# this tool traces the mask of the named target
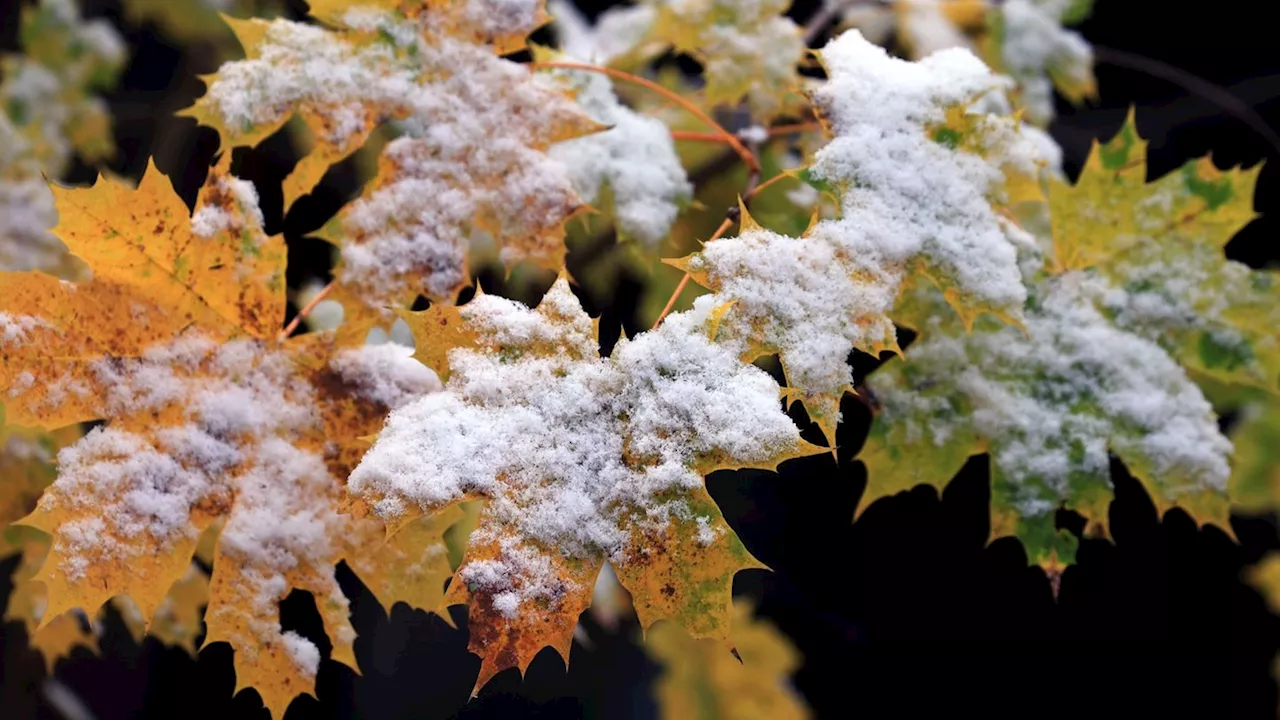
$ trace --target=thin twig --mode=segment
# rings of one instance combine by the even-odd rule
[[[671,312],[678,298],[682,293],[691,278],[690,274],[686,272],[683,277],[674,290],[657,319],[655,321],[651,329],[656,329],[667,315]],[[708,242],[714,241],[720,237],[736,222],[732,217],[726,217],[719,227],[707,241]]]
[[[766,130],[770,136],[798,133],[812,131],[821,131],[822,125],[817,122],[802,123],[779,125],[770,127]]]
[[[653,324],[652,328],[657,328],[665,317],[670,313],[677,299],[682,293],[691,278],[690,274],[686,272],[672,293],[660,314]]]
[[[743,197],[744,203],[748,203],[765,189],[775,183],[790,177],[787,173],[779,173],[768,180],[758,185]]]
[[[694,104],[668,89],[645,78],[611,68],[571,62],[537,62],[530,65],[532,69],[553,68],[599,73],[647,88],[678,104],[720,134],[724,140],[742,159],[749,169],[758,171],[759,165],[755,156],[740,140]]]
[[[811,46],[822,34],[841,11],[846,3],[839,0],[825,0],[818,10],[809,18],[804,27],[804,38],[806,46]]]
[[[825,0],[819,9],[809,18],[804,27],[804,37],[806,45],[812,45],[822,34],[841,12],[853,6],[860,5],[881,5],[886,4],[885,0]]]
[[[671,130],[670,134],[673,140],[726,143],[725,136],[719,133],[706,132]]]
[[[278,339],[282,341],[288,338],[297,328],[300,324],[329,293],[334,288],[334,282],[331,282],[323,288],[305,305],[284,329],[280,334]]]
[[[1093,45],[1093,52],[1099,62],[1129,69],[1162,79],[1179,86],[1190,93],[1199,96],[1222,109],[1244,123],[1267,143],[1276,154],[1280,156],[1280,135],[1257,112],[1253,107],[1224,88],[1189,72],[1156,59],[1103,46]]]
[[[754,197],[760,180],[761,171],[758,166],[749,170],[748,179],[741,196],[744,204],[748,204],[748,199]],[[752,143],[748,146],[750,151],[754,154],[758,151],[758,144]]]

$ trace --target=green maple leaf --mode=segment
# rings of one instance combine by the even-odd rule
[[[1112,495],[1109,454],[1118,455],[1145,486],[1160,512],[1179,506],[1199,522],[1213,524],[1230,534],[1227,488],[1229,444],[1219,433],[1212,408],[1186,372],[1159,345],[1115,326],[1093,306],[1094,279],[1079,271],[1044,279],[1034,287],[1025,317],[1025,331],[982,318],[968,336],[933,291],[931,320],[921,327],[922,338],[908,349],[906,361],[892,361],[867,382],[881,408],[861,456],[869,481],[859,511],[874,500],[924,483],[943,488],[972,454],[991,453],[991,539],[1012,535],[1023,542],[1030,562],[1042,567],[1055,579],[1075,558],[1077,538],[1055,526],[1055,511],[1062,507],[1076,511],[1086,519],[1086,535],[1108,538],[1107,513]],[[928,308],[929,297],[915,301]]]
[[[1225,382],[1251,385],[1275,391],[1280,374],[1280,284],[1274,272],[1253,270],[1224,256],[1223,247],[1254,218],[1253,197],[1260,168],[1219,170],[1208,157],[1197,159],[1154,181],[1147,182],[1146,149],[1131,116],[1113,140],[1095,146],[1075,186],[1057,182],[1051,190],[1055,263],[1062,269],[1094,268],[1111,286],[1101,303],[1118,326],[1159,343],[1184,365]]]

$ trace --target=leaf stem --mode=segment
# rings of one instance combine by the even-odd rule
[[[674,290],[657,319],[655,321],[651,329],[656,329],[673,308],[677,299],[682,293],[692,276],[687,271]],[[735,222],[732,217],[726,217],[719,227],[706,242],[710,242],[715,240],[722,236]]]
[[[330,292],[334,288],[335,282],[330,282],[315,295],[295,316],[279,335],[278,340],[282,341],[288,338],[297,328],[300,324]]]
[[[790,176],[786,172],[775,175],[768,180],[758,185],[743,196],[744,203],[749,201],[768,187],[773,184]]]
[[[672,130],[670,133],[673,140],[711,142],[726,143],[725,137],[721,133]]]
[[[778,125],[767,128],[768,135],[773,136],[813,131],[819,131],[823,129],[821,123],[817,122],[807,122],[805,123],[799,123]]]
[[[642,77],[611,68],[572,62],[555,61],[530,63],[532,69],[553,68],[599,73],[649,89],[676,103],[715,130],[723,139],[742,159],[749,169],[758,171],[759,164],[755,156],[740,140],[694,104],[670,90]]]

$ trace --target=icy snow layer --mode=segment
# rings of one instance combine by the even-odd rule
[[[552,266],[563,256],[562,223],[581,206],[564,167],[545,153],[552,144],[595,128],[567,95],[532,80],[526,67],[495,57],[490,48],[436,33],[431,10],[412,22],[370,9],[349,10],[341,20],[353,32],[333,32],[315,26],[279,20],[263,24],[264,37],[247,60],[224,64],[201,104],[235,134],[247,136],[277,126],[296,111],[324,118],[324,143],[341,150],[363,140],[370,126],[397,117],[406,134],[386,147],[379,175],[365,195],[344,210],[331,237],[343,247],[339,277],[372,305],[398,305],[421,293],[435,299],[450,299],[467,280],[466,254],[473,237],[489,235],[499,243],[506,261],[528,258]]]
[[[1036,145],[1022,136],[1013,119],[969,113],[967,130],[980,136],[987,157],[950,147],[931,136],[931,128],[944,125],[949,108],[964,108],[1002,83],[966,50],[947,50],[915,64],[894,59],[853,30],[832,41],[821,53],[831,79],[813,95],[835,137],[816,154],[810,174],[841,192],[841,217],[819,222],[799,240],[751,226],[738,237],[712,241],[688,263],[692,272],[703,273],[721,303],[737,301],[724,319],[724,341],[740,341],[744,350],[780,352],[789,386],[834,402],[852,380],[846,358],[852,346],[872,352],[896,347],[895,332],[889,317],[904,281],[921,271],[950,292],[965,312],[987,311],[1018,319],[1026,297],[1010,227],[991,206],[1004,190],[1004,167],[1033,176],[1039,165]]]
[[[867,381],[884,408],[876,423],[883,423],[891,441],[941,446],[954,436],[974,433],[990,447],[994,473],[1022,518],[1043,516],[1057,508],[1080,479],[1109,488],[1108,448],[1116,453],[1158,489],[1157,502],[1225,492],[1231,443],[1220,434],[1211,406],[1180,366],[1158,345],[1112,326],[1093,306],[1100,289],[1082,273],[1073,273],[1049,280],[1026,317],[1026,334],[1014,327],[989,325],[968,335],[938,314],[922,331],[921,339],[909,349],[909,361],[892,363]]]
[[[31,57],[13,55],[0,61],[0,181],[0,270],[15,271],[34,269],[57,271],[67,249],[47,231],[57,222],[53,202],[44,177],[59,178],[76,151],[92,161],[110,150],[109,122],[105,103],[89,94],[124,63],[126,47],[107,21],[82,21],[75,3],[68,0],[42,0],[26,21],[41,29],[26,48]],[[61,51],[74,46],[75,53]]]
[[[595,202],[606,182],[612,191],[617,225],[621,237],[634,239],[654,251],[668,234],[682,207],[691,200],[693,189],[677,154],[668,128],[659,120],[639,114],[619,102],[607,77],[597,74],[568,72],[561,75],[571,78],[578,102],[593,119],[611,129],[552,146],[550,155],[567,168],[575,190],[588,203]]]
[[[619,343],[610,359],[600,359],[593,325],[564,280],[559,280],[535,311],[496,296],[481,295],[463,308],[464,317],[482,339],[478,350],[455,349],[450,355],[451,374],[445,391],[427,396],[392,413],[381,435],[350,478],[349,491],[369,498],[383,517],[394,518],[414,510],[433,511],[475,494],[487,498],[486,516],[470,543],[499,546],[501,559],[464,564],[459,573],[470,588],[482,590],[501,614],[512,618],[524,603],[562,596],[565,586],[545,557],[547,547],[568,557],[624,563],[633,533],[664,528],[675,519],[699,522],[698,543],[714,543],[722,527],[696,515],[686,499],[704,487],[699,462],[762,463],[796,447],[798,431],[779,407],[777,386],[769,376],[706,339],[706,310],[670,316],[659,329]]]

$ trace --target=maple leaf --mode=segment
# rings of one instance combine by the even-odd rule
[[[1245,570],[1244,577],[1247,582],[1255,587],[1262,596],[1272,614],[1280,614],[1280,553],[1272,552],[1265,555],[1258,564]],[[1272,677],[1280,677],[1280,654],[1272,662]]]
[[[1195,160],[1152,182],[1147,183],[1146,144],[1138,134],[1132,112],[1116,136],[1106,144],[1095,144],[1075,186],[1058,181],[1052,184],[1053,250],[1056,263],[1064,269],[1095,268],[1113,287],[1101,300],[1115,324],[1159,343],[1187,367],[1227,382],[1248,384],[1274,391],[1280,390],[1280,280],[1274,272],[1254,270],[1225,256],[1226,243],[1256,216],[1252,202],[1260,167],[1219,171],[1208,157]]]
[[[717,340],[739,344],[745,359],[779,353],[792,398],[803,400],[811,418],[821,427],[833,448],[841,395],[852,387],[847,357],[854,347],[872,353],[898,348],[890,315],[906,279],[920,273],[937,283],[966,324],[983,311],[1016,323],[1026,296],[1010,234],[1015,231],[992,205],[1009,197],[1009,185],[1021,187],[1039,171],[1035,153],[1013,119],[956,111],[1002,83],[966,51],[948,51],[914,64],[892,58],[853,30],[832,41],[821,53],[831,79],[813,97],[835,135],[816,155],[805,176],[841,197],[841,217],[816,221],[799,239],[765,230],[744,214],[740,236],[714,240],[693,256],[672,262],[715,293],[719,303],[732,303]],[[903,167],[929,167],[929,173],[903,173]]]
[[[729,653],[721,643],[693,638],[674,623],[661,623],[646,638],[645,648],[664,668],[654,688],[660,716],[672,720],[683,718],[787,719],[800,720],[811,716],[809,709],[788,683],[788,679],[800,666],[801,658],[793,644],[768,621],[754,618],[751,604],[740,600],[734,602],[731,637],[736,656]]]
[[[318,3],[313,12],[337,30],[286,21],[231,23],[249,58],[225,64],[208,81],[210,90],[187,113],[218,130],[224,147],[257,144],[295,115],[302,118],[315,137],[314,149],[285,181],[290,193],[301,192],[331,164],[360,148],[375,127],[394,118],[404,134],[384,148],[376,176],[362,197],[345,207],[320,233],[342,249],[333,298],[343,301],[349,322],[383,307],[406,307],[419,295],[449,303],[469,280],[469,248],[473,242],[492,241],[508,264],[524,259],[558,269],[564,256],[563,223],[583,207],[563,166],[546,156],[551,144],[603,129],[578,109],[568,93],[535,81],[527,68],[496,57],[546,20],[541,1],[495,3],[473,0],[398,2],[383,0],[364,3]]]
[[[710,312],[671,316],[659,329],[619,343],[608,360],[599,357],[595,327],[562,277],[534,310],[495,296],[479,295],[459,311],[476,336],[476,348],[452,350],[447,389],[396,410],[350,479],[348,489],[390,523],[446,509],[476,497],[486,501],[445,601],[470,603],[471,650],[483,658],[477,688],[505,667],[525,668],[543,646],[555,647],[566,659],[578,615],[587,607],[596,576],[607,559],[632,595],[643,626],[669,617],[698,637],[724,638],[728,630],[731,580],[739,569],[760,567],[727,524],[703,485],[702,474],[726,467],[773,467],[783,460],[812,452],[778,405],[778,388],[768,375],[712,344],[706,335]]]
[[[1093,305],[1098,284],[1083,273],[1075,272],[1037,282],[1025,318],[1025,332],[985,321],[969,335],[934,304],[932,319],[923,325],[906,362],[890,362],[867,381],[881,409],[860,457],[867,468],[868,482],[858,513],[875,500],[925,482],[941,489],[972,453],[988,452],[991,456],[992,498],[991,539],[1013,534],[1023,542],[1030,561],[1045,568],[1054,580],[1074,558],[1076,539],[1054,527],[1054,512],[1062,506],[1084,515],[1087,534],[1107,537],[1107,512],[1112,496],[1108,450],[1119,456],[1147,489],[1160,513],[1179,506],[1200,523],[1214,524],[1230,535],[1227,488],[1231,444],[1220,434],[1212,408],[1186,372],[1158,345],[1113,326]]]
[[[454,570],[445,541],[445,533],[466,520],[467,515],[462,507],[454,506],[433,514],[417,518],[395,529],[394,534],[381,533],[379,537],[356,543],[370,550],[348,558],[348,563],[383,606],[390,613],[392,605],[398,602],[437,613],[441,618],[450,621],[444,602],[445,583],[452,575]],[[361,527],[381,531],[375,523],[364,523]]]
[[[116,595],[110,602],[137,643],[141,644],[148,635],[167,645],[179,646],[194,657],[200,648],[195,644],[196,638],[206,633],[203,625],[204,611],[210,600],[209,574],[205,569],[213,564],[218,539],[224,522],[219,520],[204,530],[197,542],[194,557],[185,574],[170,588],[169,592],[150,618],[146,617],[128,595]]]
[[[1234,507],[1253,512],[1268,512],[1280,506],[1280,466],[1276,464],[1275,449],[1280,446],[1280,403],[1269,397],[1252,399],[1237,410],[1238,416],[1229,433],[1234,449],[1231,460],[1232,474],[1230,481],[1230,495]]]
[[[1091,0],[1008,0],[993,5],[987,19],[987,31],[979,43],[984,56],[994,69],[1013,77],[1018,83],[1018,103],[1036,125],[1047,125],[1054,115],[1053,92],[1055,88],[1072,103],[1078,104],[1097,95],[1097,85],[1093,70],[1093,50],[1081,35],[1063,27],[1082,21],[1090,12]]]
[[[111,601],[137,643],[141,643],[146,635],[150,635],[165,644],[180,647],[193,656],[199,651],[194,641],[205,631],[202,624],[205,606],[209,605],[210,595],[209,575],[195,562],[189,565],[186,573],[172,585],[167,595],[155,611],[149,622],[127,595],[116,596]]]
[[[550,20],[543,0],[397,0],[318,0],[310,4],[312,16],[332,25],[343,25],[351,23],[351,9],[387,13],[399,13],[410,19],[423,21],[424,25],[430,24],[429,32],[457,39],[470,44],[488,47],[496,55],[508,54],[524,48],[529,34]]]
[[[10,389],[6,409],[9,421],[50,428],[95,418],[108,421],[59,453],[59,476],[23,523],[53,535],[51,550],[36,579],[48,589],[46,620],[78,606],[91,616],[112,596],[128,595],[149,624],[174,584],[184,580],[202,531],[225,519],[214,557],[209,592],[208,641],[228,640],[233,645],[239,686],[254,685],[275,715],[313,684],[319,651],[299,636],[280,632],[277,604],[294,586],[314,592],[334,646],[333,659],[354,665],[347,605],[333,577],[334,564],[357,551],[343,541],[369,535],[340,510],[342,481],[362,449],[355,439],[375,431],[387,409],[439,386],[433,374],[397,346],[340,346],[330,333],[279,339],[285,304],[283,239],[264,237],[253,186],[227,175],[225,156],[203,187],[193,215],[175,196],[164,177],[150,167],[137,188],[106,179],[87,189],[53,189],[61,219],[54,233],[93,271],[92,279],[70,284],[39,273],[0,273],[0,378]]]
[[[653,252],[666,237],[682,209],[691,203],[693,190],[674,147],[670,131],[662,121],[632,110],[618,100],[608,77],[600,74],[557,70],[549,75],[558,82],[575,91],[575,99],[593,120],[610,127],[604,131],[558,143],[550,148],[550,155],[567,167],[575,189],[585,202],[594,203],[607,194],[611,203],[619,240],[633,239]]]
[[[5,621],[22,621],[33,646],[40,650],[50,673],[57,659],[67,656],[72,648],[79,646],[96,648],[96,637],[76,613],[70,612],[51,619],[40,628],[47,602],[44,586],[31,582],[47,554],[49,545],[47,536],[28,528],[9,524],[31,513],[43,491],[57,475],[52,461],[57,451],[80,436],[79,427],[68,427],[51,433],[17,426],[0,426],[0,556],[21,552],[22,558],[13,575],[14,586],[3,616]]]
[[[728,0],[651,0],[657,11],[650,37],[668,42],[678,51],[692,55],[705,67],[707,101],[712,104],[732,104],[744,100],[755,118],[765,121],[791,110],[799,103],[801,82],[798,69],[806,50],[802,30],[785,14],[792,0],[767,0],[745,3]]]
[[[45,585],[33,580],[43,564],[50,548],[50,537],[26,526],[8,524],[29,514],[35,507],[40,495],[56,476],[53,458],[59,450],[83,436],[79,426],[71,426],[51,432],[11,426],[0,428],[0,532],[0,556],[14,550],[22,552],[22,559],[13,576],[14,587],[4,614],[5,621],[17,620],[24,624],[33,647],[40,650],[51,674],[57,660],[68,655],[76,646],[96,650],[100,624],[77,608],[45,620],[48,603]],[[207,597],[207,576],[194,565],[187,577],[178,582],[157,611],[150,632],[163,642],[182,645],[194,653],[194,640],[200,629],[200,610]],[[141,641],[147,625],[136,607],[122,595],[113,600],[136,640]]]
[[[1265,556],[1256,566],[1247,569],[1246,577],[1247,581],[1260,591],[1272,613],[1280,614],[1280,554],[1272,552]]]

